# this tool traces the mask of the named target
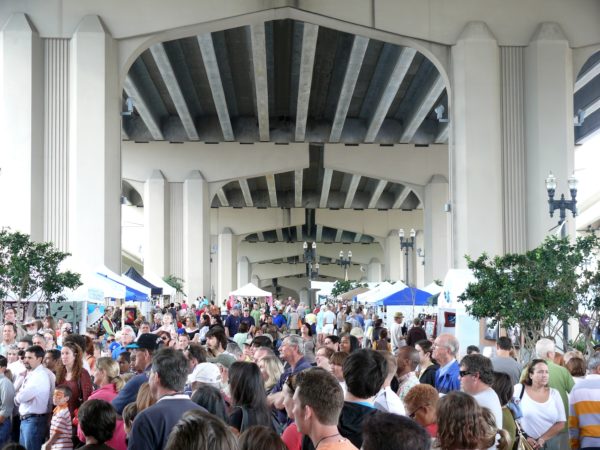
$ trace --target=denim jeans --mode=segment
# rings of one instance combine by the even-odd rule
[[[2,448],[6,443],[10,441],[11,435],[11,418],[9,417],[10,418],[5,418],[4,422],[0,425],[0,448]]]
[[[21,421],[20,430],[20,436],[19,443],[29,450],[40,450],[45,438],[47,425],[47,416],[38,416],[36,417],[29,417]]]

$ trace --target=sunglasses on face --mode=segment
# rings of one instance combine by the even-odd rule
[[[474,375],[474,373],[469,371],[459,371],[459,375],[461,378],[466,376],[469,375]]]

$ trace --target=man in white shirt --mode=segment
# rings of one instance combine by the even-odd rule
[[[402,326],[404,315],[400,312],[396,312],[394,315],[394,323],[391,328],[390,333],[391,333],[392,349],[392,354],[397,354],[399,348],[406,345],[405,337],[402,331]]]
[[[497,428],[502,430],[503,421],[500,401],[496,393],[491,387],[493,380],[493,367],[490,359],[480,354],[472,354],[466,356],[461,360],[460,367],[460,377],[461,389],[465,392],[473,396],[481,407],[486,407],[492,412],[495,418]]]
[[[45,353],[44,349],[39,346],[31,346],[26,350],[23,362],[27,370],[27,373],[15,397],[15,403],[18,407],[19,414],[21,419],[19,443],[29,450],[39,450],[44,441],[47,429],[47,416],[49,400],[51,395],[51,385],[50,380],[42,363]]]
[[[323,315],[323,334],[327,336],[333,334],[334,330],[334,325],[336,321],[336,315],[332,310],[334,305],[328,305]]]

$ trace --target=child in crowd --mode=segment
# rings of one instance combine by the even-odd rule
[[[68,407],[68,403],[72,395],[71,389],[66,386],[59,386],[54,390],[53,397],[53,403],[55,406],[51,421],[49,440],[44,444],[43,449],[48,450],[63,449],[73,449],[73,427],[71,415]]]
[[[114,450],[104,443],[111,439],[115,430],[117,417],[116,411],[111,404],[103,400],[93,399],[83,403],[79,409],[78,416],[80,426],[82,431],[85,436],[85,445],[79,449],[84,450]]]

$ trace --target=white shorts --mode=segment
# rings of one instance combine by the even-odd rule
[[[323,333],[327,335],[332,335],[334,330],[334,327],[332,323],[328,323],[330,324],[325,324],[323,327]]]

